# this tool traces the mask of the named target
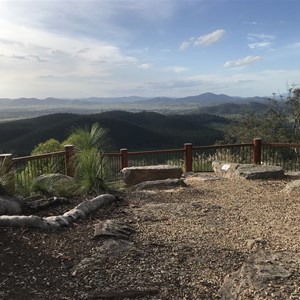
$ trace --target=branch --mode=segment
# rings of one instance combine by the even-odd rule
[[[110,194],[104,194],[94,198],[90,200],[85,201],[81,203],[74,208],[68,211],[62,215],[48,217],[44,218],[32,215],[30,216],[10,216],[6,215],[0,216],[0,226],[21,227],[34,227],[42,229],[58,229],[64,226],[67,226],[74,221],[80,218],[84,219],[87,215],[102,207],[106,206],[113,203],[117,201],[117,197]]]

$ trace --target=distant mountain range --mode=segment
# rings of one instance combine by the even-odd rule
[[[67,106],[78,105],[82,106],[108,104],[128,104],[135,105],[133,104],[152,105],[178,105],[189,106],[187,105],[209,106],[227,103],[234,103],[238,104],[250,102],[265,102],[267,98],[265,97],[250,97],[246,98],[240,97],[233,97],[223,94],[205,93],[200,95],[177,98],[161,97],[149,98],[136,96],[124,97],[96,97],[72,99],[56,98],[36,99],[38,98],[20,98],[16,99],[0,98],[0,105],[5,107],[36,106]]]
[[[234,103],[239,104],[251,102],[266,102],[267,98],[265,97],[249,97],[245,98],[241,97],[234,97],[223,94],[218,95],[213,93],[206,93],[198,95],[179,98],[174,98],[160,97],[148,99],[144,100],[144,103],[166,105],[164,104],[181,105],[194,105],[196,104],[200,106],[210,106],[227,103]]]
[[[148,98],[136,96],[124,97],[96,97],[71,99],[67,98],[55,98],[51,97],[43,99],[33,98],[20,98],[16,99],[0,98],[0,122],[4,122],[13,120],[37,117],[50,114],[59,113],[89,114],[120,110],[134,112],[150,111],[165,114],[181,114],[204,113],[226,116],[235,114],[254,113],[264,113],[268,107],[267,97],[234,97],[223,94],[205,93],[200,95],[177,98],[163,97]],[[278,102],[284,103],[280,98]]]
[[[0,105],[7,106],[54,106],[58,105],[62,106],[77,105],[86,105],[98,104],[121,103],[133,103],[147,99],[149,98],[134,96],[129,97],[125,97],[105,98],[100,97],[80,98],[76,99],[62,98],[57,98],[49,97],[44,99],[32,98],[20,98],[14,99],[4,98],[0,98]]]

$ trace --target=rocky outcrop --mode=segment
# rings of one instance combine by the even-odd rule
[[[157,165],[155,166],[130,167],[125,168],[121,170],[122,180],[129,186],[130,186],[146,181],[161,180],[168,179],[181,178],[183,172],[182,171],[181,167],[166,165]]]
[[[248,179],[281,179],[285,177],[285,175],[282,167],[278,166],[261,165],[251,164],[247,164],[231,163],[223,161],[214,161],[212,164],[213,169],[216,174],[224,178],[233,179],[239,178]]]
[[[299,280],[300,255],[296,253],[286,252],[266,252],[261,250],[252,254],[251,254],[246,262],[244,262],[240,269],[229,275],[227,275],[222,286],[219,291],[220,299],[224,300],[265,299],[299,299],[300,293],[299,288],[294,283]]]

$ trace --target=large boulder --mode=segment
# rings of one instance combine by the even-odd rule
[[[282,167],[278,166],[262,165],[251,164],[247,164],[231,163],[223,161],[213,161],[212,164],[213,169],[216,174],[224,178],[234,179],[238,178],[251,179],[281,179],[285,177],[285,175]]]
[[[121,169],[122,180],[129,186],[137,184],[142,182],[149,181],[169,179],[181,178],[183,172],[182,171],[181,167],[176,166],[164,165],[154,165],[156,166],[129,167]]]

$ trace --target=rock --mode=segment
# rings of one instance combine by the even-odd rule
[[[184,173],[184,178],[189,179],[195,179],[201,181],[207,181],[222,180],[223,178],[211,172],[207,173],[203,172],[187,172],[189,173]]]
[[[253,252],[263,248],[267,245],[267,241],[263,239],[259,238],[255,238],[257,239],[248,239],[246,242],[246,247],[248,250]]]
[[[278,166],[261,165],[251,164],[244,164],[232,163],[221,161],[215,161],[211,163],[215,173],[220,176],[224,178],[233,179],[239,178],[248,179],[279,179],[286,178],[282,167]]]
[[[153,166],[133,167],[128,167],[121,170],[122,180],[129,186],[130,186],[146,181],[162,180],[167,179],[181,178],[183,172],[182,171],[181,167],[176,166],[164,165],[157,165]]]
[[[69,176],[68,176],[61,174],[45,174],[35,178],[31,187],[31,191],[36,192],[40,192],[47,195],[56,196],[68,196],[73,194],[75,190],[76,184],[75,179]]]
[[[246,262],[244,262],[240,269],[229,275],[227,275],[222,286],[218,292],[221,300],[233,300],[256,299],[292,299],[288,297],[293,294],[292,285],[293,278],[290,279],[293,273],[297,271],[299,267],[300,257],[298,253],[280,252],[266,252],[262,250],[250,255]],[[285,289],[288,285],[289,289]]]
[[[299,180],[295,180],[287,184],[282,191],[282,192],[286,193],[290,193],[294,191],[300,191],[300,178]]]
[[[100,238],[112,238],[123,239],[128,240],[131,234],[135,233],[135,229],[130,226],[117,222],[113,220],[106,220],[104,221],[100,221],[98,224],[94,225],[94,234],[93,239]]]
[[[155,189],[171,189],[179,187],[187,187],[187,186],[183,180],[184,179],[167,179],[163,180],[159,180],[149,181],[142,182],[137,184],[132,187],[132,190],[138,191],[142,190]]]
[[[92,271],[96,268],[101,268],[105,262],[109,260],[118,261],[122,260],[122,258],[128,256],[126,255],[140,256],[144,253],[133,245],[133,243],[122,239],[108,239],[103,242],[101,246],[93,248],[93,251],[91,255],[81,260],[78,264],[74,266],[71,273],[73,277],[81,274],[84,276],[88,275],[93,276],[93,272]]]

